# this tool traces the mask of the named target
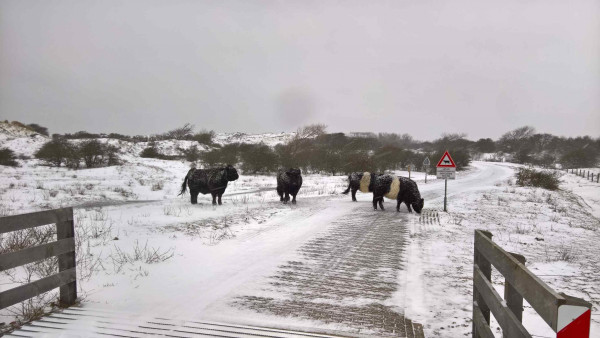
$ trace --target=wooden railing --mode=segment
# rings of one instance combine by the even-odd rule
[[[475,230],[473,290],[473,338],[490,338],[494,336],[489,326],[491,312],[501,327],[505,338],[532,337],[522,324],[523,300],[524,298],[541,317],[560,337],[585,338],[589,337],[591,304],[580,299],[556,292],[525,267],[525,258],[520,255],[507,252],[491,240],[492,234],[482,230]],[[493,265],[505,278],[504,299],[496,292],[491,282],[491,269]]]
[[[76,272],[75,249],[73,212],[72,208],[59,209],[4,217],[0,218],[0,234],[27,229],[49,224],[56,224],[57,241],[36,246],[0,255],[0,272],[9,269],[53,257],[58,257],[58,273],[38,280],[0,293],[0,310],[59,287],[60,291],[59,301],[61,306],[69,306],[74,304],[77,298],[76,283]]]

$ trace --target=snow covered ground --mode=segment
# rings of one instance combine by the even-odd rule
[[[428,337],[467,337],[471,329],[473,230],[480,229],[491,231],[495,241],[507,250],[523,254],[527,259],[527,266],[556,290],[591,301],[594,305],[592,335],[600,333],[600,274],[599,251],[600,185],[571,174],[562,174],[561,190],[555,192],[514,186],[514,164],[474,162],[468,171],[458,173],[457,180],[448,182],[448,213],[443,213],[443,182],[430,175],[425,185],[423,173],[410,173],[419,184],[426,208],[423,214],[395,213],[395,202],[387,201],[385,211],[372,211],[370,194],[357,193],[358,203],[352,203],[350,196],[339,194],[348,185],[344,176],[305,175],[297,205],[283,205],[276,194],[274,176],[242,176],[228,187],[221,206],[211,206],[210,197],[201,195],[198,205],[189,205],[189,195],[177,196],[189,164],[184,162],[146,159],[127,154],[127,163],[116,167],[75,170],[42,166],[35,160],[21,161],[21,168],[0,167],[0,216],[74,205],[78,242],[79,294],[85,307],[125,312],[140,317],[199,318],[246,324],[338,330],[352,334],[366,333],[385,334],[376,327],[336,318],[339,309],[355,311],[356,316],[370,316],[371,310],[402,314],[414,322],[423,324]],[[539,336],[552,337],[550,329],[526,305],[524,320],[531,332]],[[331,291],[328,285],[338,285],[344,271],[354,276],[343,293]],[[15,280],[6,273],[0,276],[0,290],[12,289]],[[382,286],[357,296],[362,280]],[[377,266],[373,269],[349,263],[363,259]],[[496,273],[493,281],[498,290],[502,291],[503,279]],[[321,304],[308,313],[297,304]],[[394,251],[381,256],[379,241]],[[297,282],[298,278],[307,278],[321,289]],[[300,303],[299,293],[311,295],[310,303]],[[275,282],[294,275],[294,284]],[[12,316],[5,311],[1,322],[11,322]],[[374,251],[365,257],[360,251],[366,248]],[[261,303],[272,310],[255,309]]]

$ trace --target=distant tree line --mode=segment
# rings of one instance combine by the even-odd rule
[[[434,161],[435,156],[441,157],[443,153],[451,144],[447,144],[442,140],[431,144],[429,151],[419,151],[405,148],[416,145],[415,141],[408,134],[400,135],[385,133],[378,134],[366,133],[352,133],[347,135],[343,133],[325,133],[325,125],[310,125],[299,129],[291,140],[284,144],[280,144],[272,148],[264,144],[253,144],[233,143],[204,152],[188,150],[184,157],[189,161],[200,161],[207,166],[215,166],[227,164],[238,164],[246,173],[266,173],[275,171],[280,167],[298,167],[307,172],[315,172],[335,174],[340,174],[358,171],[375,171],[382,172],[387,170],[406,169],[409,165],[414,170],[423,170],[423,160],[428,156]],[[457,166],[461,169],[468,165],[470,159],[468,151],[455,148],[452,153]],[[153,154],[154,150],[145,151],[146,155]]]
[[[86,159],[81,151],[100,153],[97,146],[74,150],[68,140],[79,139],[91,140],[109,138],[132,142],[150,142],[140,155],[144,157],[167,159],[185,159],[189,161],[200,161],[209,166],[231,163],[240,165],[247,172],[271,172],[280,167],[295,166],[311,172],[326,172],[334,174],[365,170],[378,171],[411,168],[422,171],[423,158],[429,157],[433,167],[446,149],[450,152],[459,169],[466,167],[472,158],[478,158],[486,152],[489,160],[502,160],[551,168],[558,164],[565,168],[593,167],[598,165],[600,157],[600,138],[594,139],[588,136],[566,138],[543,133],[536,133],[534,128],[526,126],[507,132],[497,140],[482,138],[476,141],[468,140],[466,134],[442,134],[440,138],[430,141],[418,141],[408,134],[356,132],[348,133],[326,133],[324,124],[301,127],[290,141],[272,148],[264,144],[243,144],[237,143],[221,146],[213,142],[215,133],[211,131],[194,132],[194,126],[188,123],[183,126],[163,133],[150,136],[130,136],[113,133],[107,134],[96,134],[82,131],[71,134],[52,134],[53,140],[49,146],[66,150],[60,158],[44,155],[47,149],[41,154],[48,163],[78,167],[78,163],[91,166],[106,165],[114,160],[115,151],[104,149],[104,155]],[[180,150],[180,155],[162,155],[156,145],[157,141],[173,139],[195,141],[199,144]],[[23,126],[48,136],[48,129],[33,123]],[[211,150],[201,151],[199,145],[209,146]],[[3,153],[4,158],[11,157]]]
[[[104,138],[117,139],[130,142],[152,142],[164,140],[184,140],[195,141],[200,144],[209,145],[213,145],[213,139],[215,135],[214,131],[202,130],[198,132],[194,132],[194,126],[188,123],[183,126],[161,134],[147,135],[148,136],[139,135],[131,136],[115,133],[91,133],[84,131],[80,131],[72,134],[68,133],[64,134],[52,134],[53,139],[97,139]]]
[[[88,168],[116,165],[120,163],[118,155],[119,149],[115,146],[102,143],[95,139],[85,141],[78,144],[70,142],[65,139],[53,139],[45,144],[35,153],[35,157],[43,161],[49,165],[59,167],[62,165],[69,168],[78,169],[83,165]]]

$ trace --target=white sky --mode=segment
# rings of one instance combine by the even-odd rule
[[[220,132],[269,132],[290,131],[305,123],[326,123],[331,131],[363,131],[409,133],[418,139],[434,139],[444,132],[466,132],[471,140],[483,137],[497,138],[504,132],[528,124],[539,131],[568,136],[588,135],[600,137],[600,0],[553,0],[433,1],[429,0],[361,1],[158,1],[140,0],[118,1],[40,1],[4,0],[0,2],[0,118],[40,124],[55,132],[91,131],[142,134],[162,132],[188,122]]]

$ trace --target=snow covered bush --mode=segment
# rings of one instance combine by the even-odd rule
[[[517,178],[516,184],[520,186],[526,186],[539,187],[550,190],[557,190],[559,187],[559,183],[560,183],[558,174],[556,172],[546,171],[539,171],[532,168],[520,168],[516,174]]]
[[[145,158],[163,158],[163,156],[156,147],[151,145],[143,150],[142,151],[140,154],[140,157]]]
[[[45,144],[35,153],[35,157],[45,162],[50,165],[59,167],[66,162],[67,155],[72,153],[74,151],[73,147],[75,147],[67,141],[62,139],[57,138],[50,141]]]
[[[7,148],[0,148],[0,165],[9,166],[17,166],[18,164],[15,159],[16,159],[15,155],[13,151]]]

